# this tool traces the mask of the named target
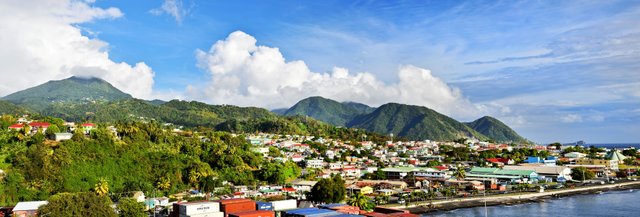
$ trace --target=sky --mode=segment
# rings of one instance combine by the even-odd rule
[[[376,106],[391,102],[425,106],[462,121],[470,121],[486,115],[500,119],[526,138],[539,143],[585,141],[589,143],[640,143],[640,21],[640,1],[330,1],[280,1],[112,0],[7,0],[0,2],[0,76],[0,97],[51,80],[63,79],[71,76],[100,77],[137,98],[197,100],[212,104],[227,104],[262,107],[272,109],[289,107],[305,97],[320,96],[340,101],[354,101]]]

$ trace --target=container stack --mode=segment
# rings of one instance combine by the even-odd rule
[[[230,199],[226,200],[222,200],[218,201],[220,204],[220,210],[226,214],[225,216],[229,216],[229,213],[234,213],[250,211],[256,211],[256,202],[252,200],[248,199]]]
[[[256,201],[256,210],[273,210],[273,204],[269,202],[266,202]]]
[[[274,211],[266,210],[258,210],[254,211],[246,211],[242,212],[228,213],[228,216],[231,217],[275,217],[275,215]]]
[[[220,203],[216,202],[208,201],[203,201],[199,202],[191,202],[178,204],[174,204],[174,216],[179,217],[224,217],[224,213],[220,212]]]
[[[338,215],[342,214],[335,211],[326,209],[310,208],[303,208],[301,209],[296,209],[285,211],[283,213],[282,217],[325,217]]]

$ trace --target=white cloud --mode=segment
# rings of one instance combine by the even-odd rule
[[[82,30],[76,25],[98,19],[114,19],[123,16],[122,12],[116,8],[100,8],[90,5],[91,1],[48,1],[26,0],[11,0],[0,3],[0,30],[3,34],[0,41],[0,62],[3,67],[0,71],[3,81],[0,85],[0,95],[5,95],[55,79],[61,79],[75,75],[100,77],[111,83],[117,88],[129,93],[136,97],[147,98],[151,97],[154,73],[151,68],[142,62],[131,65],[112,61],[109,56],[107,43],[98,39],[82,35]]]
[[[188,9],[187,11],[183,6],[183,4],[182,0],[165,0],[162,5],[158,8],[153,9],[149,12],[155,15],[158,15],[167,14],[175,18],[176,22],[179,24],[181,24],[184,18],[188,13]]]
[[[317,95],[341,101],[354,101],[376,106],[389,102],[394,102],[425,106],[446,114],[461,117],[475,116],[478,109],[467,100],[458,89],[450,87],[440,79],[434,76],[431,71],[410,65],[400,66],[397,73],[398,83],[386,84],[368,72],[352,73],[344,68],[335,67],[331,72],[324,73],[312,72],[303,61],[286,61],[278,48],[256,45],[257,39],[243,32],[237,31],[232,33],[224,40],[217,41],[208,51],[196,50],[198,66],[209,72],[211,76],[211,83],[205,88],[190,87],[187,92],[192,96],[214,103],[260,106],[271,108],[287,107],[304,98]]]
[[[568,115],[561,117],[562,122],[569,123],[578,123],[583,121],[582,116],[575,114],[568,114]]]

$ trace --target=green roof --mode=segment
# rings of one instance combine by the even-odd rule
[[[536,172],[532,170],[513,170],[507,169],[491,168],[479,167],[475,167],[471,169],[470,173],[483,174],[504,175],[528,176],[530,176]]]
[[[624,161],[627,157],[622,154],[618,151],[616,150],[612,150],[604,157],[611,160],[613,160]]]
[[[497,168],[493,168],[477,167],[473,167],[470,172],[473,173],[493,173],[497,170],[499,169]]]
[[[484,174],[466,174],[467,177],[474,177],[491,178],[496,178],[513,179],[519,179],[520,177],[521,176],[511,175],[502,175]]]

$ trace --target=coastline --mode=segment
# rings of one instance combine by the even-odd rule
[[[421,214],[439,211],[445,211],[464,208],[480,207],[485,205],[485,200],[487,206],[507,205],[532,202],[543,202],[547,199],[583,194],[594,194],[603,191],[621,190],[636,189],[640,189],[640,181],[630,181],[627,182],[575,188],[571,189],[548,189],[548,191],[542,192],[519,193],[499,195],[493,195],[485,197],[480,196],[471,198],[460,198],[444,200],[439,200],[408,205],[387,206],[386,207],[407,210],[415,214]]]

